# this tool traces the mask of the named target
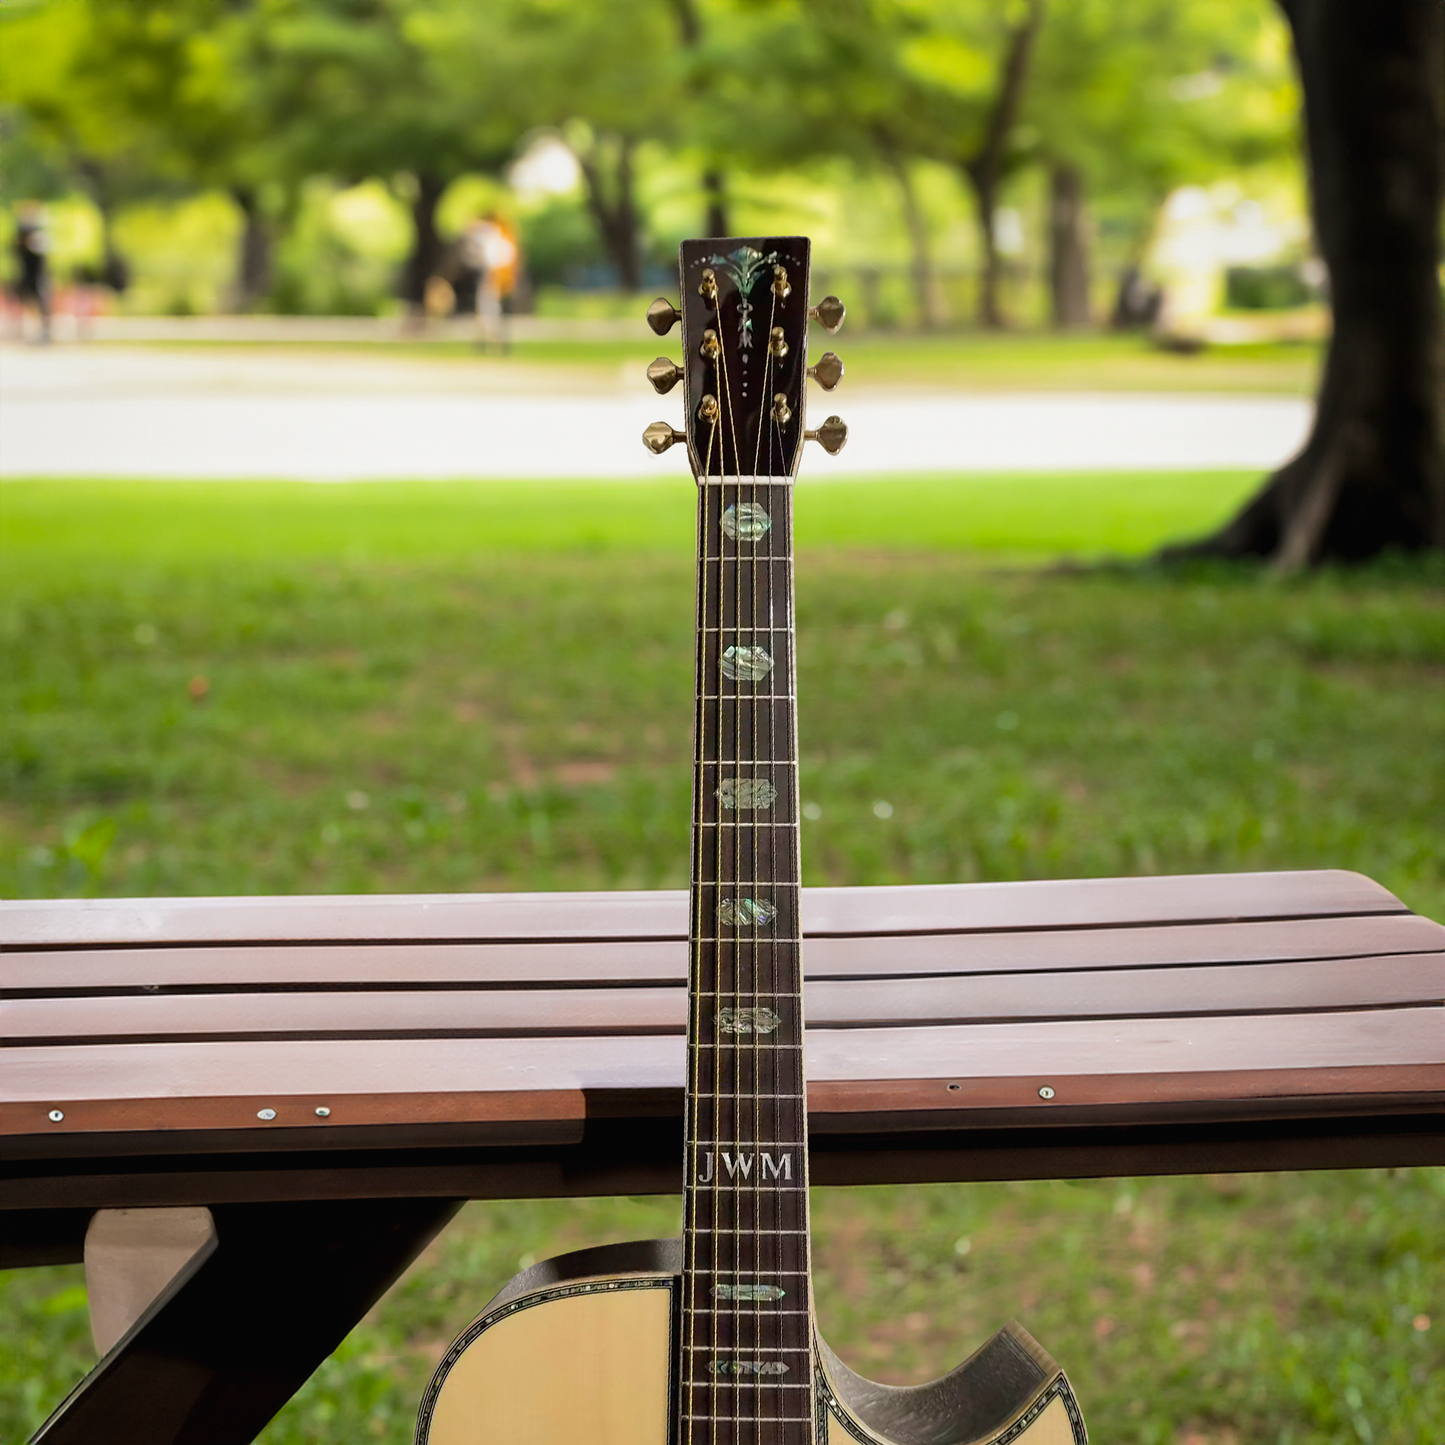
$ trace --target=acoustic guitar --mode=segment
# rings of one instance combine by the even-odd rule
[[[682,364],[659,358],[647,372],[660,394],[682,382],[686,430],[653,423],[643,440],[655,454],[684,441],[698,486],[697,623],[689,997],[686,1043],[685,1205],[683,1238],[585,1250],[536,1264],[513,1279],[451,1345],[425,1393],[418,1420],[417,1445],[848,1445],[1084,1445],[1087,1431],[1061,1368],[1017,1323],[1009,1322],[950,1375],[917,1388],[879,1385],[854,1374],[819,1337],[811,1303],[801,965],[798,760],[794,660],[792,487],[805,438],[835,453],[847,438],[838,416],[805,431],[806,379],[832,390],[844,368],[832,351],[807,365],[810,319],[835,332],[845,309],[831,296],[808,308],[810,242],[794,236],[685,242],[680,253],[682,308],[654,301],[647,318],[659,336],[681,319]]]

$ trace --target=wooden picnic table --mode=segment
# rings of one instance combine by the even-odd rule
[[[3,973],[3,1264],[78,1258],[96,1211],[205,1205],[223,1243],[122,1339],[39,1439],[120,1441],[129,1408],[146,1440],[249,1439],[379,1296],[465,1199],[679,1191],[688,919],[685,892],[0,902]],[[1445,931],[1358,873],[1314,872],[804,891],[811,1174],[817,1185],[1440,1163],[1445,1053]],[[154,1429],[154,1391],[179,1355],[205,1382],[170,1434]],[[263,1360],[239,1331],[259,1290],[277,1307]]]

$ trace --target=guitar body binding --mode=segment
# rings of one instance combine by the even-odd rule
[[[687,1445],[677,1423],[676,1353],[682,1265],[681,1240],[657,1240],[583,1250],[538,1263],[515,1277],[456,1339],[436,1369],[419,1411],[416,1445],[609,1445]],[[1086,1445],[1087,1433],[1075,1398],[1063,1371],[1023,1329],[1011,1321],[958,1368],[936,1381],[911,1387],[881,1385],[859,1376],[839,1360],[814,1329],[815,1445]],[[744,1426],[747,1444],[766,1439],[766,1421]]]

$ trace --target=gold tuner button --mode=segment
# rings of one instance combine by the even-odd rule
[[[835,296],[826,296],[817,306],[809,308],[809,317],[820,322],[829,333],[836,333],[843,323],[846,313],[845,305]]]
[[[786,425],[793,415],[785,394],[780,392],[775,395],[770,410],[771,421],[779,425]]]
[[[644,445],[655,455],[661,455],[673,445],[686,439],[686,434],[673,428],[670,424],[659,421],[651,424],[644,430],[643,437]]]
[[[782,327],[773,327],[770,332],[769,343],[769,351],[774,358],[781,358],[787,355],[789,350],[784,331]]]
[[[791,293],[791,287],[786,267],[780,265],[774,265],[773,272],[772,292],[781,300],[785,300]]]
[[[646,315],[647,322],[653,331],[659,336],[667,334],[680,318],[681,313],[665,298],[659,297],[649,305]]]
[[[819,442],[829,454],[836,455],[843,447],[847,440],[848,428],[840,416],[829,416],[816,430],[805,432],[805,439]]]
[[[824,390],[830,391],[834,389],[842,378],[845,370],[842,360],[832,350],[824,353],[817,363],[807,368],[807,375],[819,383]]]
[[[682,368],[668,358],[658,357],[647,366],[646,373],[647,379],[658,394],[665,394],[671,390],[683,376]]]

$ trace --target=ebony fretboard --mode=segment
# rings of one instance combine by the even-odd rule
[[[700,479],[697,683],[687,1120],[684,1306],[681,1345],[681,1442],[697,1445],[763,1439],[770,1445],[805,1445],[811,1438],[810,1318],[806,1143],[799,917],[799,867],[790,480]],[[773,1421],[760,1437],[746,1422]]]

